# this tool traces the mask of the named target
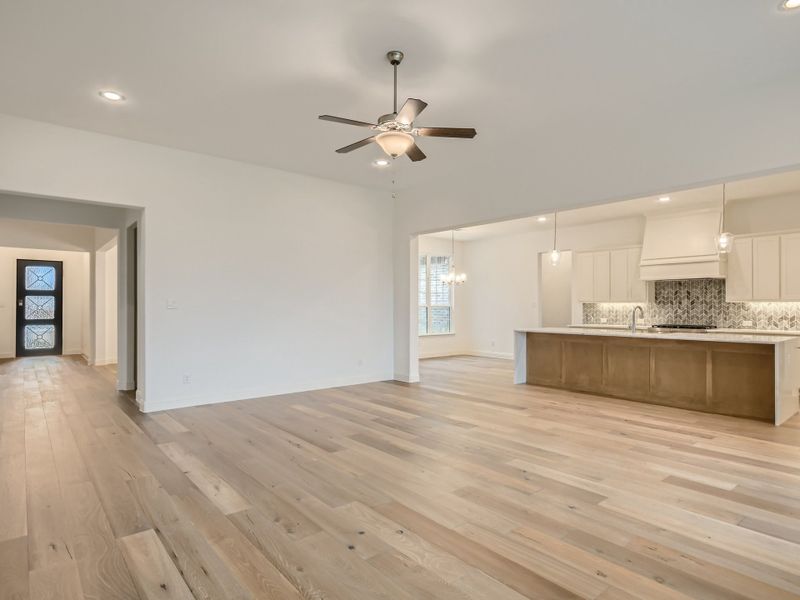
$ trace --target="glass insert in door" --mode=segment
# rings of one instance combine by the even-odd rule
[[[17,277],[17,331],[16,356],[30,356],[54,354],[62,354],[62,312],[63,286],[62,265],[61,261],[18,260]]]

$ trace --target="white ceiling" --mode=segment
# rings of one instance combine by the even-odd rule
[[[800,51],[800,14],[780,13],[776,0],[703,0],[571,2],[550,0],[497,0],[493,2],[407,0],[403,2],[286,0],[223,2],[208,0],[131,1],[93,0],[14,2],[0,2],[0,112],[371,186],[408,187],[455,176],[464,169],[490,169],[498,163],[517,164],[553,145],[576,144],[592,133],[592,123],[618,122],[621,131],[642,126],[641,115],[715,104],[727,97],[777,82],[797,80]],[[479,135],[473,140],[424,139],[421,144],[429,159],[413,165],[404,159],[384,172],[368,166],[379,150],[371,146],[348,155],[336,155],[333,149],[364,137],[364,130],[316,120],[323,112],[367,121],[391,110],[391,71],[384,59],[385,52],[398,47],[407,53],[400,71],[400,95],[419,97],[430,103],[418,125],[475,126]],[[98,89],[119,89],[129,100],[113,106],[97,97]]]
[[[722,200],[722,185],[717,185],[674,192],[666,192],[662,195],[591,206],[558,212],[558,226],[576,226],[611,220],[647,216],[655,214],[720,207]],[[726,201],[731,204],[743,201],[779,196],[796,195],[800,203],[800,171],[790,171],[766,176],[731,182],[726,185]],[[522,218],[458,229],[455,234],[456,241],[472,241],[492,237],[541,230],[551,230],[553,226],[553,214]],[[450,240],[449,230],[427,235]],[[665,195],[670,198],[669,202],[662,203],[657,200]],[[541,217],[545,218],[545,222],[539,221]]]

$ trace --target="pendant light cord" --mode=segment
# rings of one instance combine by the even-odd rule
[[[553,250],[557,250],[557,212],[558,211],[554,212],[554,220],[553,239]]]
[[[454,240],[454,230],[451,230],[451,269],[452,267],[454,274],[455,272],[455,261]]]
[[[720,234],[725,231],[725,222],[726,200],[726,185],[727,184],[723,183],[722,194],[722,206],[721,221],[720,230],[721,228]]]

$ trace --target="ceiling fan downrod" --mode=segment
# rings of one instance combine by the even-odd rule
[[[404,57],[403,51],[394,50],[387,53],[387,58],[393,67],[394,73],[394,85],[393,108],[393,113],[397,115],[397,69]]]

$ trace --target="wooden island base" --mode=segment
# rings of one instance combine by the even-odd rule
[[[709,341],[674,340],[666,336],[662,339],[583,335],[568,335],[528,332],[526,346],[527,383],[718,414],[775,421],[775,346],[766,344],[729,343]]]

